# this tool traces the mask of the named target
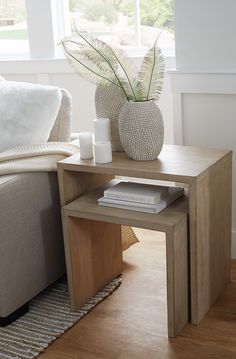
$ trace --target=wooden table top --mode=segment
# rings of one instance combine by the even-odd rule
[[[113,152],[113,162],[105,164],[96,164],[94,160],[84,160],[80,159],[80,155],[76,154],[63,160],[58,163],[58,167],[62,166],[64,170],[78,171],[83,172],[110,174],[120,176],[124,176],[174,181],[190,183],[217,162],[228,156],[232,156],[232,151],[220,149],[214,149],[185,146],[168,145],[164,145],[162,150],[157,160],[149,161],[135,161],[130,159],[125,152]]]

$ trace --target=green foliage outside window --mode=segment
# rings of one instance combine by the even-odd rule
[[[141,24],[144,25],[156,27],[165,29],[171,32],[174,32],[174,5],[173,0],[141,0],[140,3],[140,10]]]
[[[92,21],[99,21],[102,19],[105,23],[110,24],[116,22],[118,17],[118,13],[128,16],[133,22],[134,18],[134,0],[89,0],[91,1],[83,0],[70,0],[70,10],[73,12],[77,11],[81,11],[86,19]],[[172,33],[173,33],[174,29],[174,0],[140,0],[140,9],[141,25],[143,25],[165,29]]]
[[[79,0],[79,9],[83,12],[84,16],[87,20],[94,21],[102,21],[106,23],[107,24],[112,24],[116,22],[118,17],[118,13],[116,9],[110,3],[110,1],[98,0]]]
[[[78,7],[77,0],[70,0],[69,3],[70,10],[71,12],[75,12],[76,11]]]
[[[78,12],[76,11],[83,13],[83,17],[89,21],[102,21],[107,24],[112,24],[116,22],[118,17],[118,13],[117,9],[113,6],[112,7],[111,1],[99,0],[70,0],[70,8],[71,12]]]

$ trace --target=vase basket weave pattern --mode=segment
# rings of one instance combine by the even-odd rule
[[[124,151],[123,147],[121,143],[120,138],[118,126],[118,118],[121,110],[126,101],[125,97],[122,94],[120,90],[117,86],[113,85],[105,86],[97,86],[95,94],[95,98],[96,116],[99,118],[109,118],[111,127],[111,135],[112,151]]]
[[[157,158],[162,149],[164,136],[164,127],[162,115],[160,110],[154,101],[148,101],[146,102],[127,102],[123,107],[119,117],[119,129],[121,142],[125,151],[129,157],[135,160],[153,160]]]

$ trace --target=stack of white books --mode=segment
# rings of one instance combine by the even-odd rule
[[[98,204],[102,206],[112,207],[137,211],[151,213],[158,213],[184,194],[184,189],[180,187],[159,186],[140,183],[129,182],[125,181],[119,181],[118,183],[104,191],[103,197],[98,199]]]

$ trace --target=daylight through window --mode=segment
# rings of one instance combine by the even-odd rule
[[[57,0],[52,2],[48,0],[49,7],[39,6],[40,10],[38,15],[39,33],[45,17],[45,9],[52,9],[52,22],[56,20],[57,24],[52,24],[54,31],[60,32],[60,24],[69,22],[69,15],[73,29],[74,24],[79,31],[85,31],[115,46],[120,46],[130,51],[150,47],[159,35],[159,46],[162,48],[164,55],[174,55],[174,0],[65,0]],[[28,30],[30,34],[31,43],[35,30],[27,29],[26,12],[26,5],[25,0],[0,0],[0,55],[3,59],[9,55],[12,57],[19,57],[29,53]],[[28,17],[34,8],[28,4],[27,9]],[[67,11],[69,6],[70,12]]]
[[[173,52],[174,46],[174,7],[173,0],[82,0],[70,0],[70,10],[72,29],[74,24],[79,31],[86,31],[99,38],[116,46],[140,48],[141,47],[150,47],[153,43],[157,36],[159,36],[159,43],[165,54]]]
[[[26,17],[25,0],[0,0],[0,41],[1,55],[16,54],[23,54],[28,53],[28,37]]]

